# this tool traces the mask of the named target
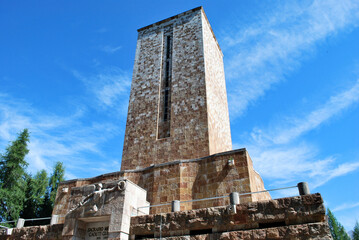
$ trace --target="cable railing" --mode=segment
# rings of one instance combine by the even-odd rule
[[[53,220],[54,217],[44,217],[40,218],[34,218],[28,219],[20,218],[17,220],[10,221],[6,221],[0,222],[0,224],[13,223],[17,222],[16,223],[16,228],[19,228],[24,227],[26,220],[27,222],[31,221],[35,221],[48,220]],[[13,229],[2,225],[0,225],[0,228],[7,229]]]
[[[175,200],[171,202],[159,204],[144,206],[138,207],[137,210],[137,217],[141,211],[142,215],[146,214],[145,212],[138,210],[140,209],[156,207],[172,205],[171,210],[173,212],[180,211],[180,204],[182,203],[186,203],[204,201],[229,198],[232,207],[232,211],[237,211],[235,210],[236,208],[232,206],[241,203],[240,202],[239,197],[248,195],[257,194],[282,190],[290,189],[294,188],[298,188],[300,196],[301,195],[311,194],[310,193],[309,188],[307,182],[301,182],[296,185],[297,186],[292,186],[279,188],[264,190],[253,192],[249,192],[243,193],[233,192],[228,195],[212,197],[197,199],[185,200],[183,201]]]
[[[204,201],[219,199],[230,198],[230,206],[229,204],[230,210],[234,213],[236,213],[236,209],[234,206],[240,203],[240,196],[244,196],[248,195],[257,194],[268,192],[283,190],[287,189],[298,188],[300,195],[310,194],[310,192],[307,182],[299,182],[296,186],[292,186],[272,189],[253,192],[249,192],[243,193],[233,192],[228,195],[211,197],[198,199],[186,200],[183,201],[175,200],[171,202],[159,204],[144,206],[139,207],[135,209],[137,214],[132,216],[138,216],[140,212],[142,216],[143,215],[147,215],[150,211],[141,211],[140,209],[155,207],[166,206],[171,205],[171,211],[173,212],[180,211],[180,203],[186,203]],[[16,226],[18,228],[24,227],[26,221],[32,221],[51,220],[51,225],[56,223],[58,219],[58,215],[54,215],[51,217],[35,218],[27,219],[19,218],[18,220],[6,221],[0,222],[0,229],[7,231],[11,231],[13,229],[2,225],[1,224],[12,223],[17,223]]]

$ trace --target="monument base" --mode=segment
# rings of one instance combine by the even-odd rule
[[[237,212],[235,214],[226,206],[210,208],[206,208],[162,214],[135,216],[131,217],[129,236],[125,234],[115,236],[110,234],[110,224],[109,226],[108,239],[116,240],[125,239],[145,239],[149,240],[158,239],[160,235],[163,240],[198,239],[219,239],[223,240],[236,239],[316,239],[320,240],[327,239],[332,239],[327,221],[326,222],[325,210],[322,197],[319,193],[294,197],[240,204],[236,205]],[[102,221],[95,224],[88,222],[87,229],[84,227],[84,234],[92,233],[91,236],[78,237],[62,236],[65,229],[63,224],[44,226],[39,226],[19,228],[15,228],[10,236],[4,235],[0,236],[0,240],[31,239],[63,240],[68,239],[91,239],[95,233],[102,236],[106,236],[106,224]]]
[[[152,205],[170,203],[175,200],[184,201],[229,195],[231,192],[246,193],[255,192],[265,190],[263,182],[259,174],[254,170],[252,161],[245,148],[236,150],[220,153],[196,159],[180,160],[151,166],[141,169],[128,170],[110,173],[91,178],[69,180],[60,184],[55,203],[53,214],[59,216],[59,223],[63,223],[66,213],[82,198],[81,194],[74,196],[71,192],[76,188],[91,184],[103,183],[124,178],[129,180],[147,191],[147,200]],[[229,204],[229,199],[217,199],[215,200],[196,202],[188,202],[181,205],[181,211],[209,207],[223,206]],[[270,200],[271,198],[268,192],[264,192],[259,194],[252,194],[241,196],[240,203],[253,202],[263,200]],[[171,205],[164,205],[156,207],[151,207],[150,214],[171,212]]]

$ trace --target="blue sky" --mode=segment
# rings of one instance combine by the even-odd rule
[[[354,0],[302,1],[104,1],[8,1],[1,0],[0,5],[0,149],[1,152],[22,128],[29,128],[31,136],[28,170],[33,173],[41,169],[50,170],[57,160],[65,163],[67,179],[90,177],[120,169],[126,117],[138,28],[142,27],[198,6],[203,6],[224,54],[224,58],[233,147],[238,149],[246,146],[267,189],[294,185],[301,181],[308,181],[312,192],[321,192],[326,203],[348,230],[353,228],[355,220],[359,220],[359,63],[359,2]],[[296,195],[296,191],[283,191],[271,195],[277,197]]]

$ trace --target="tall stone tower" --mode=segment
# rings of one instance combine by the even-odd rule
[[[60,216],[60,222],[64,221],[67,213],[76,206],[82,198],[78,188],[90,185],[92,189],[97,184],[109,185],[106,183],[123,179],[131,182],[146,191],[146,199],[151,204],[150,213],[163,213],[171,211],[171,201],[181,201],[180,210],[186,210],[227,205],[230,199],[216,197],[225,196],[232,192],[245,193],[264,191],[264,185],[260,176],[254,169],[250,156],[245,148],[232,150],[231,138],[223,64],[223,55],[210,26],[202,7],[199,7],[145,27],[138,30],[138,37],[123,151],[121,171],[109,173],[91,178],[70,180],[61,184],[62,191],[58,193],[53,214]],[[272,199],[266,191],[258,194],[243,194],[240,198],[241,203]]]
[[[231,142],[223,66],[221,51],[202,8],[200,7],[140,29],[138,40],[123,153],[122,170],[90,178],[69,180],[59,183],[50,225],[21,228],[7,229],[6,236],[0,233],[0,239],[50,239],[107,239],[111,240],[148,239],[331,239],[330,231],[326,221],[323,200],[319,194],[309,195],[309,189],[301,189],[302,196],[272,200],[264,185],[260,175],[255,171],[250,157],[246,149],[231,150]],[[230,201],[228,195],[240,197]]]
[[[128,112],[121,170],[141,169],[151,165],[169,162],[176,160],[193,159],[231,150],[232,148],[227,100],[223,63],[223,55],[202,7],[198,7],[189,11],[139,29]]]

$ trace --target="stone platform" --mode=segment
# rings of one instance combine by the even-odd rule
[[[232,214],[227,206],[200,209],[162,214],[148,215],[140,216],[131,218],[131,239],[155,239],[160,236],[164,239],[170,240],[195,239],[199,240],[204,239],[278,239],[332,239],[325,215],[326,212],[321,195],[317,194],[305,195],[294,197],[277,199],[273,200],[248,203],[236,205],[237,213]]]
[[[145,239],[150,240],[157,239],[161,236],[163,240],[212,240],[244,239],[247,240],[276,239],[317,239],[319,240],[332,239],[325,214],[325,209],[321,195],[319,193],[314,194],[241,204],[236,205],[237,213],[233,214],[227,206],[197,209],[193,210],[131,217],[130,230],[130,239]],[[63,240],[69,238],[64,238],[62,235],[64,224],[56,224],[58,225],[29,227],[14,229],[11,236],[0,236],[0,240],[31,239]],[[115,240],[122,238],[107,238]]]
[[[108,182],[124,178],[129,180],[147,191],[147,200],[152,205],[170,203],[174,200],[184,201],[219,196],[227,195],[232,192],[244,193],[253,192],[264,190],[264,184],[259,174],[254,170],[252,161],[245,148],[236,150],[220,153],[197,159],[179,160],[161,164],[153,165],[149,167],[141,169],[127,170],[106,174],[91,178],[70,180],[61,183],[59,187],[54,207],[53,214],[59,216],[59,223],[63,223],[66,215],[70,209],[80,201],[82,196],[75,197],[71,193],[74,189],[88,185]],[[229,203],[228,199],[218,199],[199,203],[197,202],[192,202],[181,204],[181,211],[201,208],[228,205]],[[253,194],[241,196],[240,203],[271,199],[269,193],[265,192],[260,194]],[[162,213],[171,211],[171,205],[150,208],[150,213]],[[229,162],[233,159],[233,164]]]

